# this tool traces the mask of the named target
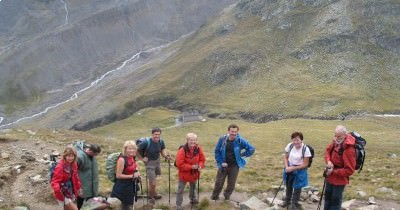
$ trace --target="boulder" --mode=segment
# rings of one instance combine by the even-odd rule
[[[29,210],[29,208],[25,206],[17,206],[12,209],[14,210]]]
[[[248,200],[244,202],[240,203],[240,210],[264,210],[270,207],[265,203],[258,199],[257,197],[253,196]]]
[[[357,195],[360,197],[364,197],[367,196],[367,193],[363,191],[357,191]]]
[[[110,197],[107,199],[107,201],[110,205],[110,208],[113,209],[120,209],[121,207],[121,202],[118,198]]]
[[[350,206],[357,200],[355,199],[351,199],[353,200],[346,201],[342,203],[342,209],[349,210],[350,210]]]
[[[10,158],[10,154],[5,152],[2,152],[1,154],[1,158],[4,159],[9,159]]]

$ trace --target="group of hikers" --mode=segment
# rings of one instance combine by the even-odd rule
[[[161,138],[161,128],[153,128],[150,137],[138,145],[136,141],[126,141],[123,146],[122,151],[116,162],[115,182],[110,196],[117,198],[121,201],[123,210],[133,208],[137,191],[137,182],[141,177],[136,160],[144,161],[146,172],[146,183],[148,187],[147,198],[150,204],[155,204],[155,200],[163,197],[156,191],[157,181],[156,177],[161,175],[161,156],[170,162],[172,160],[171,155],[167,153],[165,143]],[[55,169],[51,184],[54,191],[54,195],[60,206],[66,209],[80,209],[84,201],[98,195],[98,170],[96,156],[102,151],[97,144],[86,144],[78,147],[77,151],[71,147],[67,147]],[[355,172],[355,152],[354,148],[355,138],[347,132],[344,126],[338,125],[335,130],[333,139],[327,147],[325,155],[326,168],[324,172],[325,180],[323,193],[325,193],[324,210],[340,210],[344,188],[349,182],[349,177]],[[236,182],[240,169],[246,166],[246,158],[254,155],[255,147],[239,134],[239,128],[235,123],[228,126],[227,133],[219,138],[214,150],[215,158],[218,169],[216,175],[214,187],[211,196],[211,200],[218,200],[224,184],[227,178],[227,185],[223,193],[224,199],[229,200],[235,188]],[[283,180],[286,185],[286,194],[282,208],[303,209],[299,203],[301,188],[308,186],[308,178],[307,169],[312,156],[309,147],[303,143],[303,133],[294,131],[291,136],[291,142],[285,147],[283,160],[284,166]],[[180,147],[175,156],[175,165],[178,170],[178,178],[176,197],[176,210],[182,209],[184,187],[189,183],[189,198],[192,205],[200,203],[196,191],[202,170],[205,166],[206,158],[195,133],[187,133],[186,138],[186,143]]]

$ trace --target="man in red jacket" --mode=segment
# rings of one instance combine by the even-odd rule
[[[197,135],[193,133],[188,133],[186,137],[187,143],[181,147],[178,151],[176,155],[176,165],[178,169],[178,175],[179,177],[177,194],[176,201],[176,209],[181,210],[182,208],[183,196],[183,192],[187,182],[189,182],[190,190],[189,195],[190,201],[191,199],[191,204],[198,204],[198,199],[195,192],[196,186],[196,182],[200,177],[200,171],[204,168],[206,159],[202,149],[199,146],[197,142]]]
[[[349,177],[354,173],[356,164],[355,147],[355,138],[351,134],[347,134],[346,128],[342,125],[338,125],[335,130],[335,135],[333,139],[331,144],[329,144],[326,150],[325,158],[326,166],[327,167],[325,173],[326,177],[325,202],[324,206],[324,210],[340,210],[341,208],[343,191],[344,191],[345,185],[349,184]]]

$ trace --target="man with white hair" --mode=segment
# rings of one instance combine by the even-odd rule
[[[335,130],[334,137],[331,144],[328,145],[325,156],[326,168],[324,174],[326,178],[325,200],[324,210],[340,210],[341,208],[343,193],[345,187],[349,182],[349,177],[354,173],[356,165],[355,143],[355,139],[352,135],[347,133],[346,128],[342,125],[338,125]]]

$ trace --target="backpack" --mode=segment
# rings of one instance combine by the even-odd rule
[[[354,144],[355,150],[356,165],[355,169],[360,171],[357,172],[360,173],[363,167],[364,162],[366,154],[365,153],[365,149],[366,141],[361,135],[354,131],[350,133],[355,139],[355,146]],[[339,150],[339,154],[342,155],[344,150],[341,145]],[[334,147],[332,147],[331,151],[331,155],[334,148]]]
[[[151,142],[150,144],[151,138],[147,137],[143,137],[136,140],[136,142],[137,147],[140,148],[141,143],[142,144],[146,144],[146,147],[144,151],[142,151],[138,150],[138,151],[142,157],[145,157],[149,148],[151,144]],[[160,147],[163,143],[163,141],[161,138],[158,142],[160,145]]]
[[[186,154],[189,150],[188,145],[186,144],[182,145],[180,145],[178,149],[178,152],[182,147],[184,148],[185,156],[186,158]],[[199,153],[199,149],[197,146],[194,150],[194,156],[197,156]],[[176,163],[176,159],[175,158],[174,165],[176,167],[178,167]]]
[[[361,135],[356,132],[352,131],[351,134],[355,139],[355,144],[356,162],[356,170],[360,170],[357,172],[360,173],[363,167],[364,162],[366,154],[365,153],[365,149],[366,141]]]
[[[305,152],[307,147],[309,148],[311,155],[310,159],[309,157],[309,162],[307,168],[311,167],[314,155],[314,148],[312,146],[305,144],[304,145],[302,151],[302,158],[304,159]],[[292,143],[289,148],[289,150],[288,154],[289,154],[294,146],[293,143]]]
[[[50,158],[50,163],[48,175],[48,181],[51,182],[53,176],[54,170],[58,163],[59,162],[58,155],[52,155],[51,153]]]
[[[112,153],[107,156],[106,163],[106,170],[108,179],[112,182],[115,182],[116,178],[116,170],[117,162],[118,158],[122,156],[123,157],[121,153],[117,152],[116,153]],[[124,156],[125,161],[124,162],[124,170],[125,170],[127,163],[127,161]]]

